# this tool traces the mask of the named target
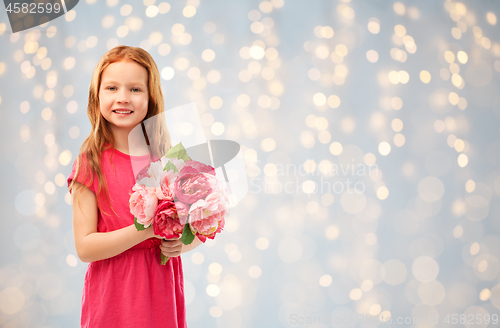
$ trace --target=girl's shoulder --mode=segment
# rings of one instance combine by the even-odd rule
[[[83,175],[87,178],[87,175],[95,175],[97,172],[97,170],[101,170],[102,166],[101,164],[104,153],[107,150],[103,150],[101,153],[94,155],[90,155],[90,152],[86,151],[80,151],[73,162],[73,166],[72,171],[70,175]]]
[[[67,185],[71,194],[72,186],[72,181],[74,180],[88,187],[95,193],[95,189],[93,187],[95,175],[91,166],[88,162],[87,153],[79,153],[75,160],[74,159],[72,170],[67,178]]]
[[[88,167],[92,165],[89,165],[89,155],[87,152],[80,152],[74,162],[74,165],[77,165],[81,160],[81,167]],[[99,154],[95,157],[94,162],[96,159],[98,163],[100,161],[102,157],[102,153],[100,154]],[[92,160],[90,161],[91,163],[92,161]]]

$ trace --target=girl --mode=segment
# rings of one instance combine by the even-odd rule
[[[169,133],[164,122],[164,102],[158,69],[151,55],[139,47],[117,46],[109,51],[101,58],[94,71],[90,86],[87,113],[92,126],[92,131],[83,144],[67,181],[72,198],[74,239],[78,257],[84,262],[90,262],[87,269],[82,298],[81,327],[149,327],[186,327],[186,320],[182,264],[180,254],[192,250],[202,242],[197,238],[187,247],[179,240],[164,240],[154,234],[152,226],[142,231],[137,231],[134,225],[134,218],[129,209],[130,192],[135,180],[131,164],[145,166],[152,160],[157,160],[172,146]],[[134,156],[129,155],[128,134],[134,127],[155,115],[159,117],[155,135],[151,144],[152,155]],[[164,267],[160,263],[160,252],[171,258]]]

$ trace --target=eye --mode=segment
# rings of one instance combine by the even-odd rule
[[[114,87],[107,87],[106,90],[108,90],[113,91],[109,89],[117,89]]]
[[[142,91],[138,88],[134,88],[131,90],[137,90],[137,92]]]

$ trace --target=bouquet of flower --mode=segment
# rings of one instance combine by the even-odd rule
[[[227,189],[222,187],[215,176],[215,169],[211,166],[190,159],[183,145],[180,143],[173,147],[159,160],[150,164],[147,170],[138,176],[130,197],[130,209],[135,218],[135,225],[138,230],[144,230],[152,224],[155,235],[160,235],[167,239],[178,238],[186,245],[190,244],[196,235],[203,243],[208,238],[213,239],[224,227],[224,218],[227,212],[229,203]],[[161,254],[161,262],[164,266],[169,258]]]

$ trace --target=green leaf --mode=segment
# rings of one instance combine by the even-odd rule
[[[183,160],[184,162],[191,159],[188,155],[184,147],[180,141],[178,144],[173,147],[169,149],[165,155],[166,158],[175,158]]]
[[[134,223],[137,230],[140,231],[147,229],[143,226],[145,225],[143,225],[138,222],[136,216],[134,219]]]
[[[169,161],[165,166],[164,171],[168,171],[172,169],[173,169],[175,173],[179,172],[177,168],[173,163]]]
[[[161,265],[166,265],[167,261],[168,263],[169,257],[165,256],[162,252],[161,255]]]
[[[186,223],[184,226],[181,238],[180,239],[183,243],[185,245],[191,244],[192,240],[193,241],[195,236],[193,234],[189,226],[189,223]]]

